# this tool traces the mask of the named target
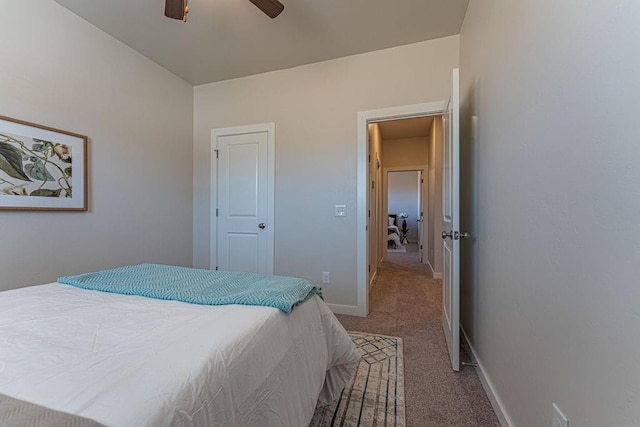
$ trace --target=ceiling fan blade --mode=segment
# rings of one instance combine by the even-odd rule
[[[170,18],[182,20],[184,18],[185,6],[185,0],[165,0],[165,16]]]
[[[268,16],[273,19],[277,17],[284,9],[284,5],[277,0],[249,0]]]

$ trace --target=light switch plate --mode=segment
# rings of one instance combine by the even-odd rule
[[[347,210],[346,205],[335,205],[335,209],[334,214],[335,217],[346,217],[347,215]]]

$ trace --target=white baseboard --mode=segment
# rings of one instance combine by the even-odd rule
[[[475,369],[478,376],[500,423],[504,427],[510,427],[514,425],[509,418],[502,402],[498,395],[495,392],[492,381],[490,379],[486,374],[483,364],[478,357],[474,347],[472,345],[464,329],[461,326],[460,330],[465,341],[472,354],[472,361],[478,365]]]
[[[436,279],[442,279],[442,273],[436,273],[433,268],[429,261],[427,264],[431,272],[433,278]]]
[[[355,316],[360,316],[360,311],[358,310],[358,306],[345,305],[339,304],[335,304],[327,303],[327,306],[332,310],[334,314],[348,315]]]

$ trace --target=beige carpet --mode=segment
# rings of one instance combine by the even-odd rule
[[[403,348],[401,338],[368,333],[348,332],[362,357],[353,377],[342,393],[339,400],[331,405],[316,408],[310,427],[350,426],[386,426],[405,427]]]
[[[442,302],[441,281],[432,279],[427,266],[416,264],[417,252],[403,254],[393,253],[393,262],[384,262],[372,286],[370,297],[370,315],[366,318],[338,315],[339,319],[346,329],[399,337],[403,339],[405,378],[405,415],[407,427],[440,426],[500,426],[474,369],[464,366],[460,372],[454,372],[451,368],[442,327]],[[460,360],[469,361],[468,355],[463,352]]]
[[[404,247],[394,248],[388,248],[387,251],[389,253],[406,253],[407,251],[406,247],[402,246]]]

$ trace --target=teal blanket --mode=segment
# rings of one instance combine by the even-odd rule
[[[214,305],[236,304],[275,307],[287,313],[291,312],[295,305],[306,300],[315,294],[322,296],[319,288],[304,279],[289,277],[233,272],[214,271],[153,264],[141,264],[114,269],[57,278],[59,283],[70,285],[85,289],[131,295],[135,295],[166,300],[173,300],[195,304]]]

